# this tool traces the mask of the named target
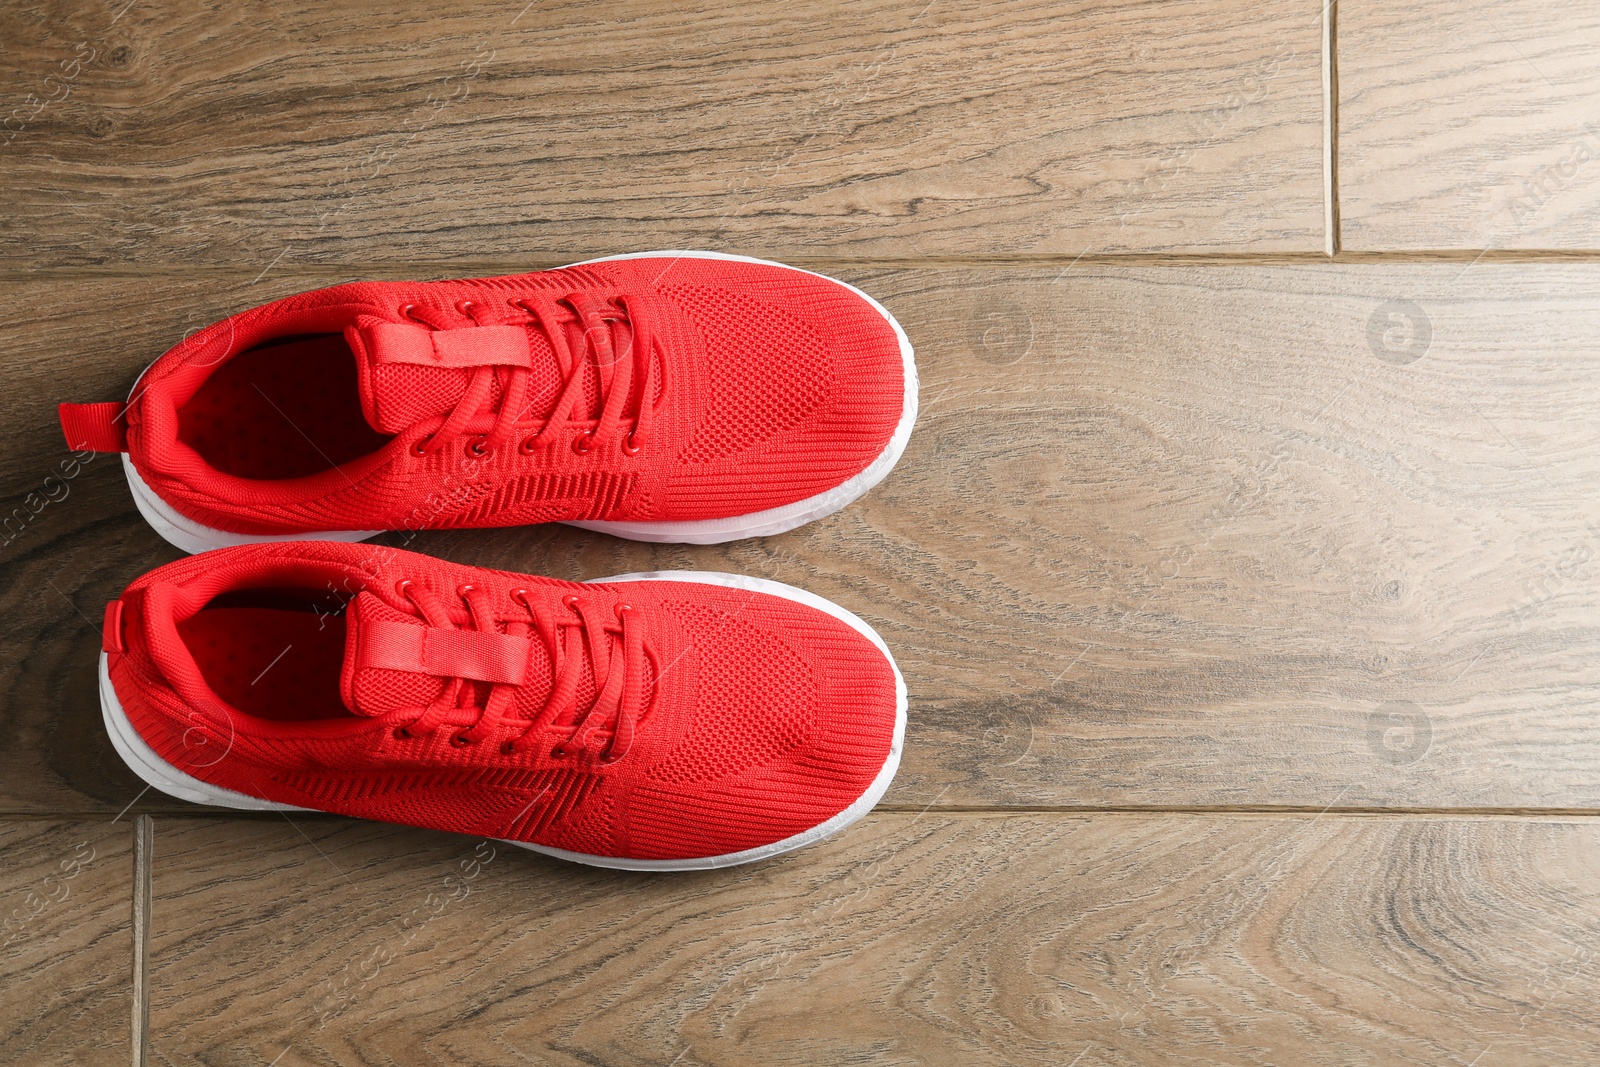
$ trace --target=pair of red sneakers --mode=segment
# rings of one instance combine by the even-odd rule
[[[882,639],[854,614],[804,591],[762,579],[703,572],[638,573],[581,584],[452,564],[395,548],[355,543],[383,532],[564,522],[641,540],[706,543],[781,532],[836,511],[881,480],[905,449],[918,398],[912,349],[895,318],[859,289],[810,272],[737,256],[674,252],[616,257],[520,276],[431,283],[357,283],[301,294],[235,315],[185,340],[146,370],[126,403],[60,406],[69,447],[120,452],[138,510],[170,542],[197,555],[146,573],[106,608],[100,690],[106,726],[119,755],[149,784],[185,800],[258,810],[319,810],[499,838],[568,859],[631,869],[696,869],[760,859],[825,837],[865,814],[885,792],[898,764],[906,718],[906,687]]]

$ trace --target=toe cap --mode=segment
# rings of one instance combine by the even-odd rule
[[[693,721],[676,748],[652,767],[634,798],[635,846],[661,849],[663,855],[721,855],[770,844],[811,830],[851,807],[878,782],[898,745],[902,710],[901,689],[892,661],[876,644],[845,621],[809,605],[766,594],[730,589],[707,595],[702,587],[691,597],[665,596],[660,606],[675,616],[696,652],[698,680]]]
[[[703,412],[679,456],[672,483],[674,510],[688,517],[746,513],[792,503],[834,489],[862,472],[887,449],[908,409],[908,357],[893,322],[870,301],[842,283],[791,268],[762,264],[698,261],[677,268],[659,283],[661,292],[693,322],[704,342],[707,395]]]

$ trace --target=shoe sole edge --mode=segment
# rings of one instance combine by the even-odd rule
[[[619,522],[599,520],[572,520],[563,524],[638,541],[657,543],[715,544],[739,539],[783,533],[839,511],[881,482],[898,462],[908,444],[919,408],[919,386],[913,348],[902,326],[883,305],[867,293],[838,279],[778,262],[727,253],[680,250],[621,254],[567,265],[561,269],[617,260],[680,257],[754,263],[798,271],[840,285],[866,300],[889,323],[899,343],[903,363],[905,394],[901,419],[884,450],[862,471],[823,493],[771,509],[716,519],[658,522]],[[137,509],[151,527],[170,543],[192,555],[219,547],[298,540],[363,541],[386,531],[323,531],[270,534],[239,534],[207,526],[180,513],[157,494],[139,474],[127,453],[120,456]],[[137,380],[129,400],[139,389]]]
[[[133,726],[121,704],[109,675],[108,654],[102,651],[99,658],[99,691],[103,721],[114,748],[126,766],[150,786],[166,794],[189,802],[252,811],[311,811],[315,810],[269,801],[205,782],[176,767],[155,752]]]
[[[533,843],[501,839],[505,843],[567,861],[593,866],[636,871],[686,871],[728,867],[768,858],[826,839],[864,817],[884,795],[898,770],[907,722],[908,694],[901,672],[880,635],[852,612],[808,591],[771,580],[717,572],[663,571],[634,573],[590,580],[592,584],[632,581],[681,581],[748,589],[802,603],[832,615],[867,637],[883,654],[896,678],[896,724],[888,757],[868,789],[845,809],[813,828],[769,844],[723,855],[667,860],[647,860],[579,853]],[[250,811],[320,811],[261,799],[203,781],[174,766],[152,750],[127,717],[110,678],[108,654],[101,652],[99,660],[99,692],[104,723],[115,750],[128,768],[150,786],[166,794],[189,802]]]

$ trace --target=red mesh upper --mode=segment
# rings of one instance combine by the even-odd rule
[[[391,364],[373,368],[370,389],[374,424],[385,433],[400,433],[421,420],[447,414],[467,391],[470,375],[468,370],[403,364]],[[529,393],[534,410],[541,410],[555,400],[560,384],[558,365],[548,340],[542,331],[530,327],[527,332],[531,350],[533,385]],[[490,403],[497,406],[504,392],[505,374],[497,371]]]
[[[805,421],[827,398],[832,369],[828,347],[816,328],[778,307],[735,292],[727,292],[708,286],[668,286],[664,291],[683,307],[699,328],[705,341],[709,386],[707,407],[682,458],[694,464],[734,456],[766,443]]]
[[[212,528],[252,534],[350,530],[512,525],[556,520],[687,521],[749,514],[816,496],[856,476],[884,451],[905,411],[907,384],[900,344],[890,324],[869,302],[839,283],[776,265],[686,257],[627,260],[512,277],[429,283],[355,283],[303,294],[249,310],[209,328],[165,354],[145,375],[128,412],[128,451],[145,482],[178,511]],[[529,400],[514,441],[529,439],[555,403],[564,378],[546,332],[520,306],[537,295],[615,301],[649,320],[651,387],[643,396],[643,370],[632,371],[623,428],[583,452],[581,423],[564,424],[531,453],[508,445],[483,458],[469,454],[474,440],[495,426],[512,371],[495,367],[487,402],[450,442],[429,439],[461,401],[474,370],[372,362],[361,343],[358,321],[425,325],[432,330],[522,325],[532,347]],[[568,417],[594,420],[602,414],[612,365],[601,366],[574,313],[551,324],[581,355],[581,404]],[[631,353],[636,324],[614,311],[609,330],[616,351]],[[636,452],[624,450],[643,404],[652,410],[646,439]],[[234,358],[285,337],[304,339],[269,358]]]
[[[420,673],[371,667],[356,670],[347,648],[341,663],[343,671],[349,674],[349,696],[346,703],[360,713],[379,715],[429,704],[442,694],[447,684],[447,679]],[[414,613],[401,611],[370,593],[363,592],[352,600],[347,611],[351,627],[378,620],[400,622],[409,624],[418,622]],[[541,661],[539,677],[547,677],[548,665]]]
[[[109,654],[114,689],[135,730],[165,760],[202,781],[274,802],[402,823],[549,845],[591,854],[662,860],[728,854],[800,834],[844,810],[872,785],[889,754],[898,706],[894,672],[884,653],[834,616],[782,597],[698,582],[632,582],[597,587],[472,568],[392,549],[308,541],[218,550],[159,568],[132,584],[123,595],[125,652]],[[337,670],[329,669],[329,645],[297,661],[291,648],[263,676],[273,681],[239,698],[282,640],[297,648],[316,634],[344,636],[375,619],[416,622],[394,589],[402,579],[423,585],[443,597],[474,584],[510,615],[513,589],[551,605],[576,594],[604,612],[627,602],[644,621],[649,658],[656,668],[644,675],[648,711],[637,721],[633,748],[613,765],[591,759],[555,759],[550,746],[570,734],[573,724],[547,726],[538,743],[507,754],[498,735],[460,747],[450,741],[456,729],[470,726],[488,693],[455,726],[426,737],[398,739],[393,732],[444,684],[408,671],[357,670],[351,691],[358,715],[341,708]],[[542,647],[533,649],[528,678],[518,690],[504,738],[526,728],[541,710],[552,680]],[[592,672],[585,674],[581,703],[586,708],[596,697]],[[315,607],[285,620],[300,592]],[[219,700],[220,691],[255,704],[250,712]]]
[[[775,633],[749,624],[737,615],[704,603],[669,601],[663,604],[680,622],[699,651],[722,668],[703,677],[698,696],[702,714],[671,754],[648,772],[651,779],[678,784],[712,782],[763,766],[809,742],[816,724],[817,687],[809,665]]]

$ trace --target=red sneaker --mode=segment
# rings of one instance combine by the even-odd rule
[[[662,252],[618,257],[519,276],[443,282],[352,283],[290,297],[227,318],[171,349],[144,373],[127,404],[62,404],[61,420],[71,448],[121,452],[138,509],[163,536],[186,551],[289,538],[360,540],[383,530],[516,525],[557,520],[640,540],[709,543],[781,532],[836,511],[884,478],[904,450],[915,418],[917,394],[912,348],[896,320],[880,304],[848,284],[779,264],[713,253]]]
[[[771,581],[704,572],[641,573],[582,584],[453,564],[395,549],[324,541],[233,547],[160,567],[136,581],[107,610],[99,681],[105,725],[120,756],[147,783],[184,800],[254,810],[317,810],[503,839],[561,858],[628,869],[694,869],[729,865],[771,856],[829,836],[863,816],[882,797],[898,766],[906,718],[905,685],[881,638],[860,618],[812,594]]]

